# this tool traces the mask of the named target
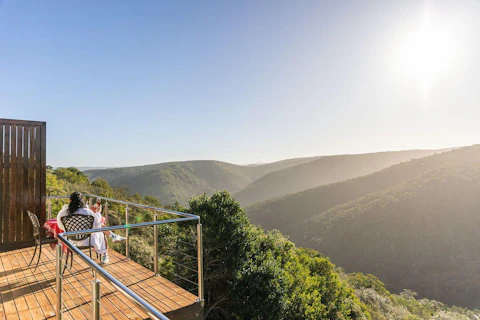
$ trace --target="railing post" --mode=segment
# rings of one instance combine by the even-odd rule
[[[125,223],[127,227],[125,230],[126,234],[126,243],[125,241],[126,247],[126,258],[128,259],[130,258],[129,253],[129,236],[128,219],[128,205],[126,205],[125,212]]]
[[[100,282],[97,278],[96,275],[96,271],[95,273],[95,277],[93,282],[92,283],[92,319],[97,320],[101,319],[100,318],[100,299],[101,295],[100,290]]]
[[[47,201],[48,205],[48,209],[47,220],[50,220],[51,218],[51,209],[52,211],[51,204],[51,199],[48,199]]]
[[[197,230],[197,250],[198,272],[198,297],[202,306],[204,306],[204,292],[203,271],[203,244],[202,225],[198,219]]]
[[[154,225],[154,271],[155,275],[158,275],[158,225]],[[154,218],[155,223],[157,220],[157,214],[155,211]]]
[[[62,298],[62,250],[62,244],[59,242],[56,247],[56,293],[57,297],[56,302],[56,318],[57,320],[61,320],[63,316],[62,311],[62,307],[63,303]]]
[[[110,225],[108,223],[108,201],[106,201],[105,204],[104,214],[105,218],[105,224],[106,226]]]

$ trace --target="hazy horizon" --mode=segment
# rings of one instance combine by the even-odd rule
[[[302,158],[321,157],[333,156],[352,155],[369,154],[376,153],[399,152],[404,151],[427,150],[437,150],[454,149],[473,146],[473,145],[465,146],[454,146],[438,148],[409,149],[393,150],[385,150],[361,152],[357,153],[352,153],[326,154],[303,156],[297,156],[286,158],[277,159],[270,161],[260,161],[248,163],[237,163],[225,161],[221,159],[182,159],[178,160],[164,161],[152,163],[139,163],[128,165],[115,166],[91,165],[82,166],[84,165],[69,164],[56,166],[52,166],[55,168],[64,167],[75,167],[84,169],[89,168],[85,170],[106,169],[128,167],[133,167],[142,166],[153,165],[161,163],[180,162],[197,161],[217,161],[229,163],[236,165],[243,166],[260,165],[273,163],[282,161]]]
[[[115,2],[7,1],[0,1],[0,118],[47,121],[47,163],[53,166],[71,166],[119,167],[198,159],[212,159],[238,164],[250,164],[302,157],[418,149],[438,149],[476,144],[480,135],[479,117],[480,83],[480,1],[304,1],[300,2],[274,1],[227,3],[222,1],[194,2],[168,2],[140,1],[124,3]]]

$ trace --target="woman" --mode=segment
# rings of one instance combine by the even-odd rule
[[[100,212],[94,212],[88,208],[86,206],[82,199],[82,194],[78,192],[73,192],[70,197],[70,203],[64,206],[57,216],[57,221],[58,227],[62,230],[66,230],[61,220],[61,217],[70,216],[74,214],[78,214],[94,216],[94,220],[93,227],[94,229],[102,227],[102,218]],[[109,262],[108,249],[105,240],[104,234],[101,232],[91,233],[91,244],[92,246],[98,254],[101,254],[101,264],[105,264]],[[88,246],[90,240],[86,239],[81,241],[73,241],[71,242],[77,246]]]

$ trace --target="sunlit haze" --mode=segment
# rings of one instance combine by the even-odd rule
[[[123,166],[196,159],[212,159],[241,164],[273,161],[292,157],[413,149],[428,149],[472,145],[480,141],[480,2],[476,0],[452,1],[182,1],[0,1],[0,118],[47,121],[47,163],[56,166]]]

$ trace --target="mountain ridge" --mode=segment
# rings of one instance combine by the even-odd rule
[[[284,195],[298,192],[319,186],[346,180],[366,175],[383,169],[395,164],[413,159],[447,151],[451,149],[441,149],[439,150],[417,150],[389,151],[373,153],[357,154],[349,154],[329,156],[323,156],[309,162],[271,172],[254,181],[233,195],[242,205],[247,206],[252,204]]]
[[[367,175],[330,184],[320,186],[295,193],[282,196],[248,206],[245,208],[250,218],[253,222],[261,225],[266,229],[278,229],[284,233],[292,237],[296,243],[304,245],[303,237],[295,236],[299,232],[294,228],[299,220],[309,218],[320,211],[321,212],[334,206],[339,205],[378,190],[390,187],[404,181],[415,177],[426,169],[430,165],[429,158],[435,155],[433,155],[397,164],[376,172]],[[290,212],[296,212],[295,218],[289,215]],[[403,170],[398,170],[398,168],[403,168]],[[444,151],[447,153],[452,151]]]
[[[217,190],[226,190],[234,193],[261,176],[272,171],[310,161],[316,157],[308,158],[289,159],[273,163],[255,166],[241,166],[215,160],[199,160],[175,162],[170,162],[141,166],[94,170],[89,170],[85,172],[91,180],[102,178],[107,180],[109,184],[115,187],[125,187],[131,191],[144,195],[151,195],[158,198],[163,204],[170,204],[176,202],[186,204],[190,198],[205,193],[210,194]]]
[[[287,159],[265,164],[243,166],[215,160],[195,160],[168,162],[164,163],[84,171],[92,181],[101,177],[111,185],[117,188],[124,188],[133,193],[138,193],[143,196],[152,195],[158,199],[164,204],[172,204],[177,202],[183,205],[187,204],[189,199],[204,193],[211,194],[219,190],[225,190],[233,194],[240,192],[238,197],[241,201],[241,191],[248,186],[255,186],[255,181],[260,180],[267,175],[267,181],[276,172],[282,174],[290,172],[291,184],[271,182],[272,188],[280,188],[272,193],[266,188],[257,189],[253,190],[253,197],[272,197],[277,196],[278,190],[284,190],[280,193],[293,191],[281,189],[287,186],[305,189],[313,185],[331,182],[336,179],[344,179],[363,174],[414,157],[426,155],[439,150],[414,150],[410,151],[387,152],[370,154],[298,158]],[[295,173],[300,170],[304,173],[295,178]],[[328,176],[320,180],[316,179],[324,173]],[[364,159],[363,163],[357,159]],[[252,190],[248,191],[252,196]],[[309,174],[309,170],[314,172]]]
[[[260,224],[265,230],[278,229],[300,246],[310,247],[330,257],[332,261],[349,272],[355,271],[374,274],[387,284],[387,289],[399,293],[404,287],[418,292],[419,296],[437,300],[447,303],[472,308],[479,308],[480,283],[480,209],[480,145],[474,145],[396,165],[367,176],[315,188],[248,207],[247,211],[252,222]]]

